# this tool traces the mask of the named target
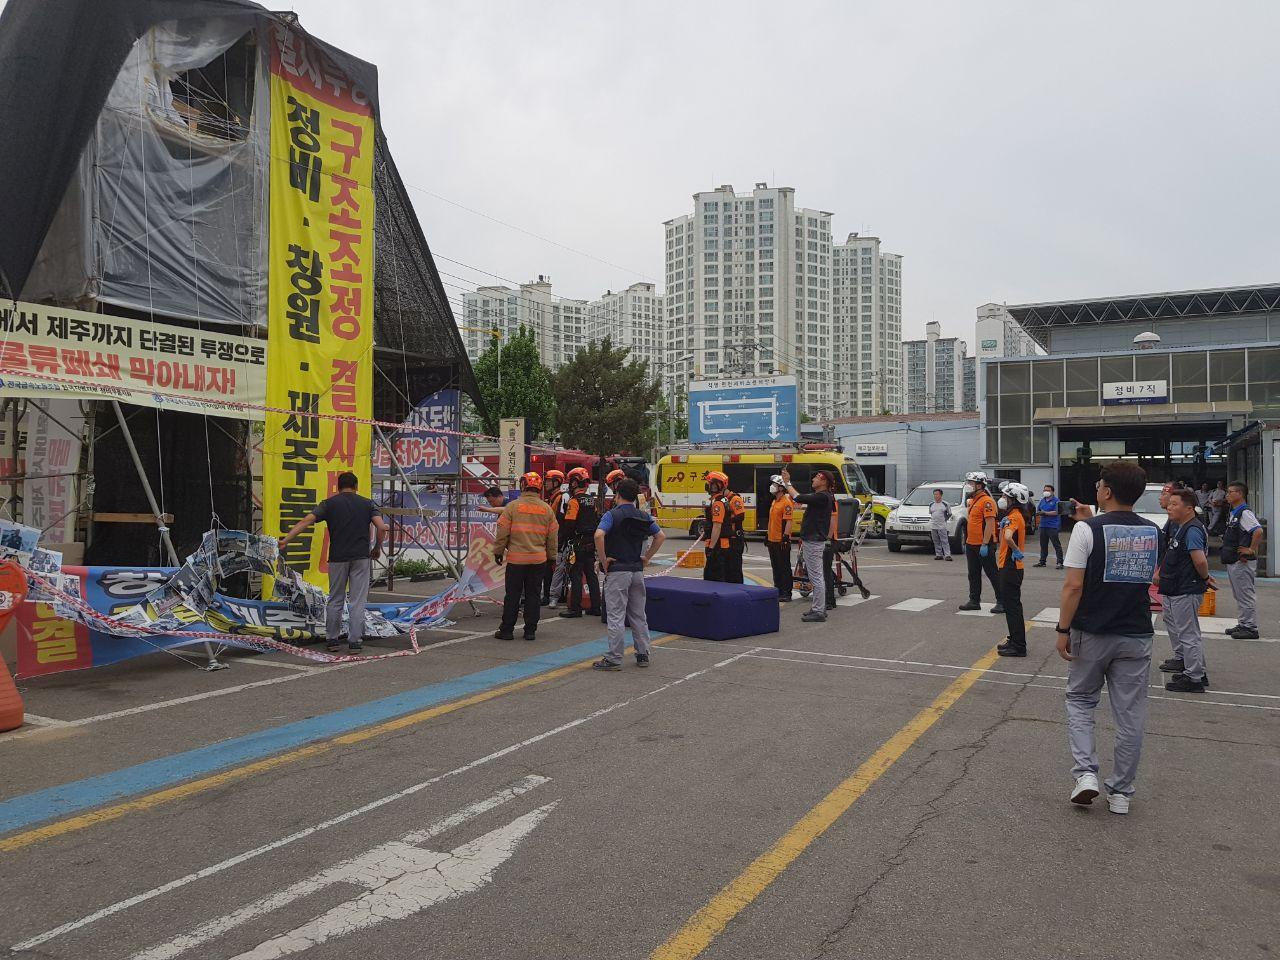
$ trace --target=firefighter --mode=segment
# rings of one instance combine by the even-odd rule
[[[545,567],[556,554],[557,540],[557,525],[551,509],[540,496],[543,480],[537,473],[530,472],[523,475],[520,482],[521,496],[507,505],[498,520],[494,551],[495,562],[502,563],[506,559],[504,605],[501,623],[494,638],[512,641],[517,613],[523,598],[524,618],[524,640],[534,641],[540,616],[538,597]]]
[[[591,611],[596,612],[600,607],[600,588],[595,569],[596,560],[594,535],[599,519],[594,498],[589,494],[590,474],[586,469],[577,466],[568,473],[568,497],[562,534],[569,546],[569,598],[566,610],[558,615],[564,618],[579,618],[583,616],[582,599],[584,580],[588,592]]]
[[[705,515],[705,527],[709,532],[707,544],[707,560],[704,572],[704,580],[743,584],[743,568],[742,559],[745,548],[744,518],[745,506],[741,497],[729,489],[728,476],[719,471],[711,471],[706,476],[705,490],[712,496]]]
[[[564,540],[560,538],[561,554],[548,564],[542,589],[542,605],[555,609],[558,605],[559,596],[562,589],[566,565],[562,557]],[[557,469],[550,469],[545,472],[543,498],[552,509],[556,517],[559,528],[559,534],[563,535],[563,516],[565,496],[563,488],[566,474]]]

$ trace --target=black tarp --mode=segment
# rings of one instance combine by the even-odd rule
[[[0,205],[5,225],[0,232],[0,288],[15,297],[21,291],[114,81],[135,42],[154,25],[163,21],[244,15],[247,21],[260,17],[292,16],[271,13],[251,0],[10,0],[0,15],[0,178]],[[377,103],[377,74],[374,66],[317,39],[324,51]]]

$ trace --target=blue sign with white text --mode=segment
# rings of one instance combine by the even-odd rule
[[[731,379],[715,381],[695,381],[690,384],[688,400],[689,439],[691,443],[730,445],[742,442],[796,442],[799,438],[799,414],[796,382],[793,376]]]
[[[401,469],[409,476],[455,473],[458,465],[459,390],[443,389],[420,401],[411,411],[401,427],[390,440]],[[372,455],[372,465],[375,475],[390,475],[395,473],[390,454],[384,446],[375,439]]]

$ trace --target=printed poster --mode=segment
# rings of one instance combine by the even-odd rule
[[[1105,541],[1104,568],[1104,582],[1118,583],[1151,584],[1158,561],[1159,533],[1157,527],[1144,525],[1137,526],[1114,524],[1104,524],[1102,529]]]
[[[273,23],[269,31],[270,53],[269,298],[267,390],[268,405],[291,412],[267,414],[263,447],[263,508],[265,533],[280,537],[336,489],[337,476],[349,470],[357,476],[360,491],[368,493],[370,484],[370,426],[334,417],[372,418],[373,365],[374,196],[372,182],[375,129],[371,104],[312,42],[283,23]],[[318,524],[297,537],[285,550],[283,560],[313,585],[327,583],[327,527]]]

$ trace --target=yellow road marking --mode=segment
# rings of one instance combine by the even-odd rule
[[[991,650],[948,686],[937,698],[914,717],[847,778],[837,786],[765,852],[753,861],[739,876],[724,887],[681,928],[651,954],[650,960],[690,960],[700,955],[739,913],[748,906],[857,801],[980,677],[998,659],[995,650]]]
[[[454,701],[409,714],[363,729],[340,735],[329,740],[309,745],[104,808],[28,830],[0,840],[0,852],[10,852],[38,842],[118,819],[130,813],[151,809],[168,802],[181,799],[344,746],[355,744],[440,717],[444,715],[589,668],[593,661],[589,659]],[[651,640],[651,644],[658,645],[677,638],[673,633]]]

